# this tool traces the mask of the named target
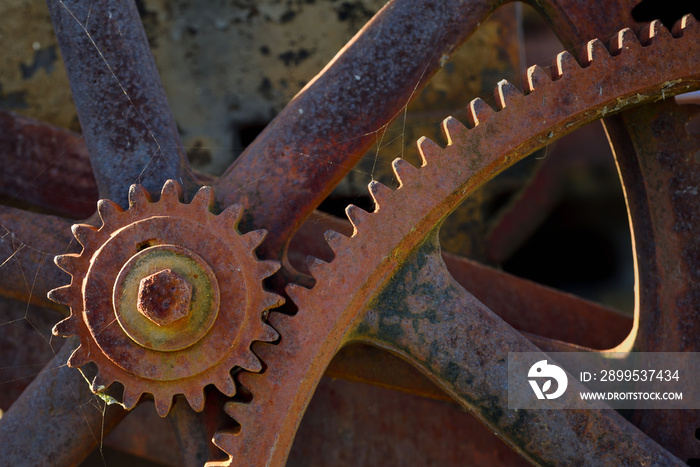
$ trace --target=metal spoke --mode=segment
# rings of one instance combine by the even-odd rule
[[[0,420],[0,437],[3,441],[3,462],[7,465],[45,465],[49,460],[54,465],[74,465],[79,463],[95,448],[100,446],[103,438],[127,413],[117,405],[106,406],[92,393],[80,372],[66,365],[66,361],[77,345],[77,339],[70,339],[16,401]]]
[[[561,465],[593,461],[604,464],[631,465],[643,459],[670,465],[682,465],[678,460],[612,410],[565,411],[561,410],[507,411],[507,370],[508,352],[532,352],[538,350],[454,281],[446,269],[433,242],[428,242],[411,256],[386,289],[375,299],[367,312],[364,324],[357,327],[356,336],[408,359],[467,409],[477,412],[480,419],[501,435],[513,447],[534,463]],[[614,443],[618,449],[609,451],[604,448],[609,443]],[[555,451],[547,447],[555,444],[559,447]],[[381,322],[372,319],[381,316]]]
[[[79,246],[72,237],[70,228],[71,222],[59,217],[37,214],[3,206],[0,210],[0,294],[7,297],[51,308],[60,308],[57,304],[49,300],[46,295],[48,291],[65,283],[68,276],[53,264],[53,257],[58,254],[70,253],[78,250]]]
[[[66,68],[100,195],[126,207],[128,188],[132,183],[140,183],[153,192],[158,192],[167,179],[177,179],[188,188],[194,187],[194,183],[180,140],[135,3],[106,0],[87,2],[64,0],[49,0],[48,5]]]
[[[0,111],[0,157],[2,161],[0,192],[11,199],[30,203],[58,214],[77,219],[89,217],[95,210],[98,193],[84,141],[81,136],[72,132],[9,112]]]
[[[609,349],[621,343],[628,335],[632,328],[632,317],[587,300],[537,284],[453,255],[443,253],[442,257],[448,269],[458,283],[509,324],[521,331],[547,338],[559,340],[594,349]]]
[[[454,0],[440,3],[439,8],[429,2],[398,0],[384,7],[309,85],[297,95],[219,180],[217,198],[225,206],[244,199],[249,211],[255,213],[244,227],[248,229],[265,228],[270,231],[264,246],[268,256],[278,258],[293,233],[373,144],[380,140],[385,126],[399,115],[412,96],[422,88],[450,55],[502,1],[492,0],[465,3]]]
[[[629,210],[631,214],[637,270],[637,327],[624,346],[639,351],[653,352],[670,351],[698,352],[700,345],[697,337],[700,333],[698,284],[700,280],[700,234],[693,220],[700,218],[700,204],[697,200],[697,192],[700,180],[695,157],[700,139],[686,130],[686,124],[700,114],[696,105],[677,105],[672,99],[642,108],[633,113],[627,112],[605,122],[609,137],[616,145],[616,158],[621,170]],[[631,420],[646,433],[683,458],[696,458],[700,452],[695,432],[700,425],[700,410],[669,411],[639,410],[630,415]]]

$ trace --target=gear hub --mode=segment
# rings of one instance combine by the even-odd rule
[[[204,387],[213,383],[224,395],[233,396],[237,391],[230,371],[236,367],[255,372],[262,370],[262,364],[249,348],[253,341],[273,341],[279,336],[265,321],[266,310],[282,303],[282,297],[263,290],[262,281],[280,268],[277,262],[257,260],[254,251],[264,237],[265,231],[255,231],[242,235],[236,230],[243,209],[235,204],[217,215],[210,212],[215,199],[210,187],[201,188],[189,205],[181,203],[181,187],[169,180],[163,188],[160,201],[153,203],[145,189],[135,185],[130,188],[128,210],[124,211],[114,203],[104,200],[97,203],[102,224],[99,228],[82,224],[73,226],[73,234],[83,247],[81,254],[56,256],[56,264],[72,276],[71,284],[51,291],[50,299],[71,306],[71,315],[54,327],[54,335],[78,335],[82,343],[67,362],[72,368],[94,361],[99,371],[92,384],[92,391],[101,391],[116,381],[124,385],[123,404],[130,410],[145,392],[153,395],[158,413],[163,417],[169,412],[174,394],[183,394],[197,412],[204,408]]]
[[[141,280],[139,286],[137,309],[143,315],[159,326],[166,326],[183,318],[188,315],[192,296],[192,285],[170,269],[164,269]]]

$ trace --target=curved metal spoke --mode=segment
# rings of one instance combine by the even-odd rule
[[[225,206],[244,199],[247,209],[255,215],[244,225],[245,229],[264,228],[270,231],[263,246],[268,256],[278,258],[293,233],[374,143],[382,138],[382,129],[399,115],[412,96],[422,88],[456,47],[500,4],[502,0],[484,0],[468,2],[453,0],[439,3],[398,0],[384,7],[332,61],[328,66],[297,95],[218,181],[217,198]]]
[[[3,441],[3,462],[7,465],[45,465],[49,460],[54,465],[74,465],[79,463],[96,447],[100,446],[104,435],[127,413],[117,405],[105,406],[91,391],[79,371],[66,365],[68,358],[78,345],[77,339],[70,339],[16,401],[0,420],[0,437]]]
[[[698,189],[700,178],[695,157],[700,139],[686,130],[686,124],[700,113],[697,106],[678,105],[672,99],[639,109],[633,113],[627,112],[605,122],[609,136],[614,143],[627,136],[629,140],[617,145],[616,158],[620,166],[629,210],[631,214],[636,259],[638,264],[638,299],[639,327],[635,337],[634,348],[640,351],[699,351],[700,322],[697,318],[697,311],[700,307],[700,296],[697,292],[697,285],[700,281],[700,233],[693,221],[700,218],[700,204],[698,200]]]
[[[354,337],[372,343],[408,359],[466,408],[477,412],[480,419],[502,436],[508,443],[532,462],[543,465],[567,465],[578,462],[625,465],[648,461],[657,465],[683,465],[680,461],[642,433],[613,410],[583,410],[579,411],[555,410],[514,411],[504,409],[508,407],[507,352],[532,352],[538,350],[458,284],[450,275],[440,257],[437,241],[428,241],[411,256],[369,308]],[[616,445],[616,450],[605,449],[611,444]]]
[[[616,346],[628,336],[632,328],[632,317],[575,296],[540,285],[453,255],[443,253],[442,257],[455,280],[506,322],[518,330],[545,338],[554,339],[593,349],[608,349]]]
[[[700,321],[697,314],[700,309],[700,295],[697,290],[700,279],[700,235],[695,220],[700,218],[700,203],[697,198],[700,181],[696,157],[700,139],[686,130],[686,124],[700,113],[696,105],[677,105],[672,99],[642,108],[633,113],[627,112],[606,121],[606,129],[610,138],[617,145],[616,158],[621,169],[631,221],[637,265],[637,316],[636,331],[628,340],[625,347],[648,352],[675,351],[696,352],[700,350]],[[700,410],[667,411],[639,410],[630,415],[630,419],[646,433],[683,458],[690,459],[700,457],[700,449],[695,433],[700,424]]]
[[[182,147],[176,125],[168,104],[135,3],[106,0],[87,2],[64,0],[49,0],[48,5],[69,78],[80,121],[101,197],[108,198],[126,208],[128,188],[132,183],[140,183],[156,194],[167,179],[177,179],[187,188],[195,185]]]

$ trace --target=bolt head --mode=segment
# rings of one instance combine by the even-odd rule
[[[192,285],[170,269],[165,269],[144,278],[140,281],[137,304],[138,311],[159,326],[166,326],[186,317],[189,313],[190,302],[192,297]]]

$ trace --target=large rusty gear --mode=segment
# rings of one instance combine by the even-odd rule
[[[81,343],[68,360],[68,366],[79,367],[93,361],[99,370],[92,383],[92,391],[101,392],[117,381],[124,386],[123,406],[132,409],[144,393],[152,394],[158,412],[163,418],[170,411],[174,395],[183,394],[195,412],[204,410],[204,387],[213,383],[224,395],[233,396],[237,391],[230,371],[235,367],[254,372],[261,371],[262,364],[249,348],[253,341],[274,341],[279,336],[264,320],[265,311],[281,303],[282,297],[263,290],[262,281],[279,269],[279,262],[257,260],[254,251],[264,237],[265,231],[255,231],[242,235],[236,230],[244,210],[238,205],[231,206],[218,215],[212,213],[214,197],[212,188],[202,187],[189,204],[181,204],[182,190],[178,183],[169,180],[163,187],[159,201],[152,203],[148,191],[134,184],[130,189],[128,211],[107,200],[100,200],[98,210],[102,223],[99,228],[84,224],[73,225],[73,233],[83,248],[82,253],[56,256],[55,263],[73,277],[70,285],[52,290],[49,295],[52,300],[71,307],[71,315],[54,327],[54,335],[78,335]]]
[[[249,404],[228,403],[225,410],[242,425],[240,433],[219,433],[214,440],[237,465],[256,459],[255,465],[283,465],[305,409],[325,369],[340,348],[354,342],[365,342],[392,352],[411,362],[468,411],[472,412],[530,461],[540,464],[565,465],[581,461],[617,465],[673,465],[679,460],[647,437],[614,411],[584,411],[575,415],[565,411],[502,411],[507,405],[507,352],[540,350],[455,282],[441,258],[437,234],[442,221],[466,196],[504,169],[541,147],[587,123],[641,104],[657,102],[698,87],[700,54],[700,26],[690,14],[675,25],[674,36],[657,21],[650,23],[639,38],[629,29],[621,30],[610,42],[610,51],[599,39],[588,42],[584,61],[580,65],[567,51],[559,54],[549,73],[535,65],[525,72],[526,95],[504,80],[494,92],[498,107],[495,111],[479,98],[471,102],[469,109],[469,129],[452,117],[442,123],[447,146],[443,148],[424,138],[417,143],[423,163],[419,170],[399,157],[392,164],[401,186],[394,191],[375,181],[368,186],[376,207],[372,214],[351,205],[345,210],[355,230],[351,238],[330,230],[325,236],[336,257],[330,264],[311,257],[306,262],[317,283],[311,290],[291,284],[286,291],[300,310],[294,317],[273,313],[270,320],[283,337],[276,347],[262,345],[256,350],[269,366],[264,374],[241,375],[240,380],[255,396]],[[615,351],[630,351],[636,337],[634,332]],[[557,344],[539,342],[540,348],[557,350]]]

